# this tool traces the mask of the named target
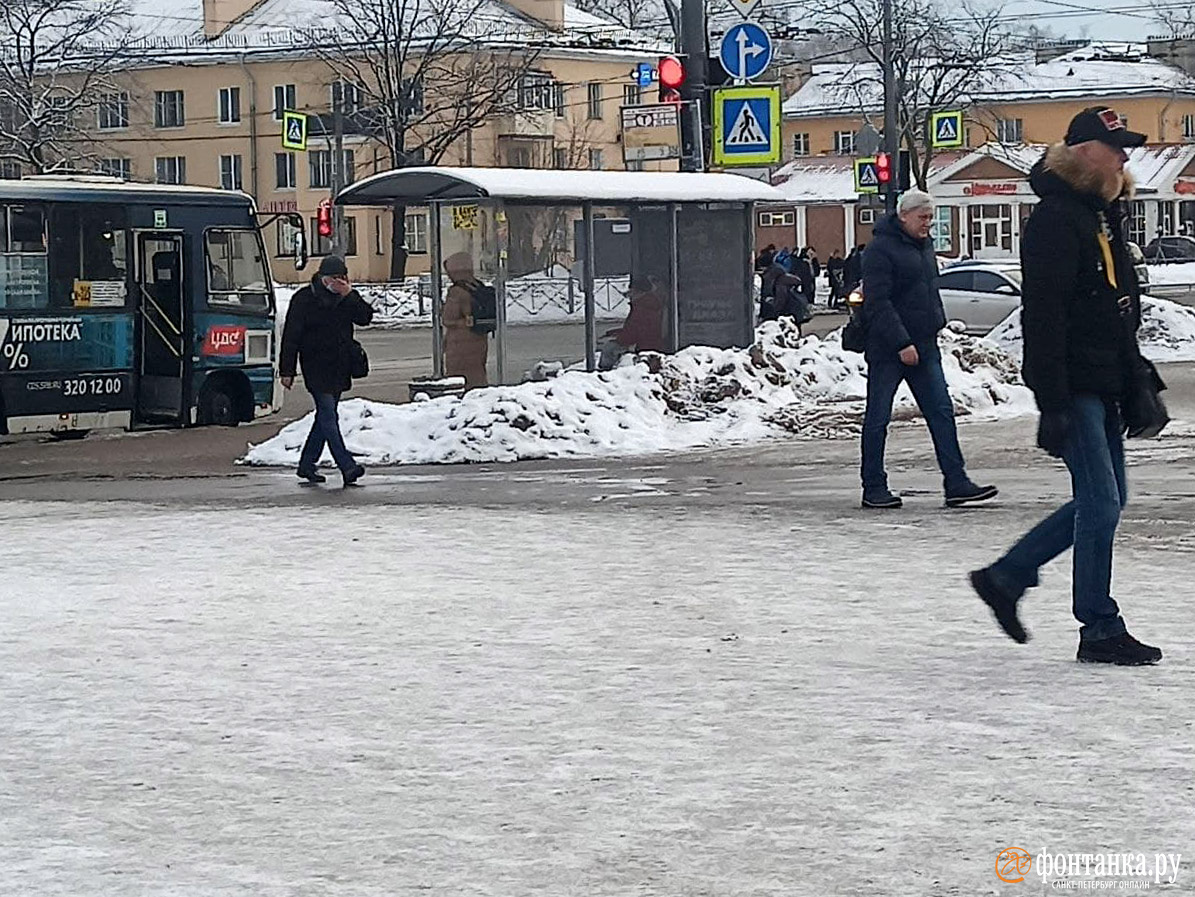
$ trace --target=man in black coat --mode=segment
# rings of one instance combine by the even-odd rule
[[[344,260],[336,256],[326,256],[309,284],[297,291],[292,298],[286,317],[280,350],[279,371],[284,389],[292,388],[297,362],[302,368],[304,384],[312,396],[315,407],[315,420],[302,450],[297,471],[299,477],[313,483],[326,482],[317,467],[325,445],[329,448],[347,487],[366,472],[347,450],[339,425],[337,407],[341,394],[351,389],[354,354],[353,326],[371,323],[373,310],[351,286]]]
[[[1064,141],[1051,147],[1031,171],[1030,184],[1041,199],[1027,222],[1022,242],[1024,362],[1022,375],[1034,394],[1041,413],[1036,443],[1050,455],[1063,459],[1071,474],[1073,499],[1026,535],[993,565],[970,574],[972,583],[1007,635],[1022,644],[1029,638],[1017,616],[1017,603],[1027,589],[1038,585],[1040,567],[1073,545],[1073,613],[1081,625],[1077,660],[1128,665],[1156,664],[1163,652],[1131,637],[1110,593],[1114,536],[1127,495],[1120,409],[1128,385],[1144,365],[1135,336],[1140,322],[1140,289],[1122,230],[1131,186],[1123,170],[1129,148],[1143,145],[1145,135],[1128,131],[1113,109],[1091,106],[1072,119]]]
[[[937,287],[937,263],[929,233],[935,211],[932,197],[920,190],[910,190],[901,197],[897,213],[884,218],[875,228],[873,239],[862,256],[863,292],[862,320],[866,330],[865,358],[868,364],[868,388],[862,438],[862,505],[866,508],[900,508],[903,501],[889,489],[884,463],[885,441],[895,395],[902,382],[907,382],[929,428],[939,466],[943,475],[946,504],[949,508],[990,499],[999,494],[995,486],[977,486],[967,474],[957,436],[953,407],[944,374],[936,336],[947,322]]]

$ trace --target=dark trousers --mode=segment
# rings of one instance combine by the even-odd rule
[[[893,401],[901,382],[907,382],[928,426],[947,494],[962,489],[969,484],[957,435],[952,402],[947,387],[938,347],[935,342],[918,345],[919,363],[914,366],[905,365],[894,355],[889,359],[868,359],[868,388],[862,436],[862,453],[861,472],[864,494],[882,493],[888,489],[884,460],[887,429],[891,419]]]
[[[1071,427],[1062,455],[1071,475],[1073,498],[1025,535],[991,569],[999,584],[1016,593],[1039,584],[1039,568],[1073,545],[1073,614],[1081,624],[1081,638],[1097,640],[1117,636],[1126,631],[1116,601],[1110,596],[1114,540],[1120,513],[1127,500],[1123,444],[1118,413],[1108,408],[1099,396],[1079,394],[1071,402]]]
[[[299,463],[299,470],[313,470],[317,466],[326,444],[330,450],[337,467],[343,472],[355,467],[356,461],[346,448],[339,426],[338,411],[339,393],[319,393],[311,391],[315,406],[315,418],[310,432],[303,446]]]

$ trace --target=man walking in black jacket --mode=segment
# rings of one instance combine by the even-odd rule
[[[884,464],[885,443],[894,397],[901,383],[906,381],[926,420],[944,480],[946,503],[949,508],[990,499],[999,494],[995,486],[978,486],[968,477],[957,436],[952,400],[945,379],[936,337],[947,321],[937,287],[937,264],[929,234],[934,212],[932,196],[916,189],[902,195],[897,213],[884,218],[875,228],[874,236],[863,255],[863,320],[867,334],[865,356],[868,366],[868,388],[862,438],[862,505],[866,508],[900,508],[903,500],[890,491]]]
[[[297,471],[299,477],[313,483],[324,483],[327,478],[318,472],[317,466],[326,443],[347,487],[356,482],[366,471],[348,451],[340,430],[337,407],[341,394],[350,389],[353,365],[353,325],[369,325],[374,311],[351,286],[344,260],[336,256],[326,256],[309,284],[297,291],[292,298],[286,317],[280,351],[279,370],[282,384],[287,390],[293,386],[297,362],[302,368],[304,384],[312,396],[315,407],[315,420],[302,450]]]
[[[1048,454],[1063,459],[1071,474],[1073,499],[1024,536],[995,564],[971,574],[971,582],[1007,635],[1021,644],[1029,638],[1017,615],[1017,603],[1028,588],[1038,585],[1040,567],[1073,545],[1073,613],[1081,625],[1077,660],[1135,666],[1159,662],[1162,652],[1131,637],[1110,594],[1114,536],[1127,497],[1120,406],[1127,385],[1142,363],[1135,335],[1140,322],[1140,289],[1123,234],[1124,204],[1130,193],[1123,169],[1127,148],[1143,145],[1145,135],[1128,131],[1114,110],[1092,106],[1071,120],[1064,142],[1051,146],[1031,172],[1030,183],[1041,199],[1028,221],[1022,243],[1024,360],[1023,375],[1041,410],[1037,442]]]

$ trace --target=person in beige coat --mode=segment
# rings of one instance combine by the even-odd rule
[[[455,253],[445,260],[444,267],[451,283],[442,312],[445,370],[446,376],[464,376],[467,389],[487,385],[488,334],[473,332],[473,292],[480,284],[473,273],[473,263],[469,253]]]

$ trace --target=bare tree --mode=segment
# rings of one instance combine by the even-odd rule
[[[894,0],[892,29],[895,84],[898,101],[898,143],[909,152],[912,178],[924,190],[934,153],[928,133],[933,113],[967,106],[971,95],[984,86],[984,80],[1000,73],[1011,40],[996,11],[982,12],[959,6],[947,16],[933,0]],[[882,0],[843,0],[819,14],[822,28],[840,35],[868,61],[843,76],[842,96],[855,98],[865,119],[877,114],[876,128],[882,129],[882,80]]]
[[[385,147],[390,167],[438,163],[452,147],[495,116],[515,112],[527,99],[524,78],[532,69],[538,53],[527,35],[503,34],[488,0],[337,0],[335,29],[312,35],[313,49],[339,79],[358,93],[347,117],[347,129],[373,137]],[[398,279],[405,275],[407,251],[405,245],[405,207],[396,207],[393,212],[391,278]]]
[[[120,67],[129,37],[124,0],[5,0],[0,7],[0,158],[39,173],[63,167],[90,157],[86,115],[92,116],[115,88],[111,76]]]

